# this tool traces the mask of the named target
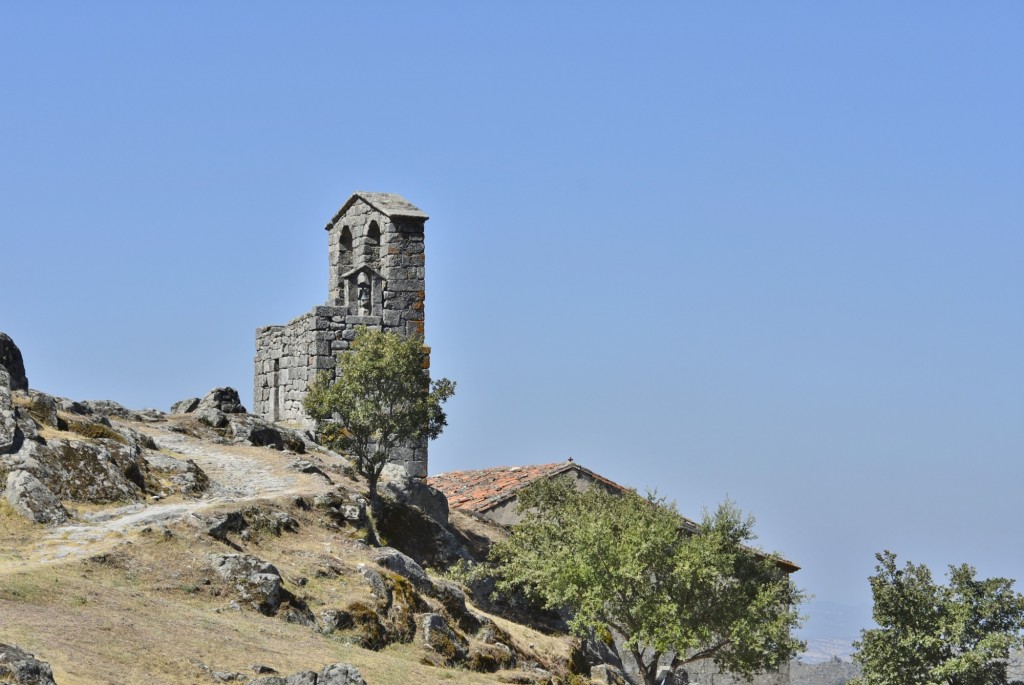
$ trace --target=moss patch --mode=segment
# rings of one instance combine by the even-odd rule
[[[84,422],[72,420],[67,421],[68,430],[87,438],[96,439],[110,439],[123,444],[128,444],[126,438],[115,430],[102,424],[93,422]]]
[[[347,607],[346,613],[350,615],[355,626],[355,631],[359,638],[359,643],[362,647],[376,651],[382,649],[389,644],[387,632],[384,627],[376,610],[361,602],[354,602]]]
[[[512,668],[516,663],[516,658],[511,649],[493,645],[479,645],[473,647],[470,651],[466,664],[469,669],[474,671],[492,673],[502,669]]]

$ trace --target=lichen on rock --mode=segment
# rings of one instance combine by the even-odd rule
[[[11,377],[9,373],[4,367],[0,365],[0,455],[15,451],[18,447],[18,435],[20,431],[16,418],[16,410],[12,403],[11,388]]]
[[[46,663],[36,659],[33,655],[12,645],[0,644],[0,682],[9,682],[13,685],[55,685],[51,667]]]
[[[244,554],[211,554],[209,558],[212,569],[224,579],[234,584],[241,598],[253,608],[266,615],[273,615],[279,607],[284,597],[282,581],[280,574],[275,566],[253,556]]]
[[[57,524],[65,522],[69,517],[68,513],[59,500],[43,483],[28,471],[20,470],[15,470],[8,473],[6,480],[6,490],[5,494],[8,502],[14,510],[26,517],[38,523],[49,524]]]

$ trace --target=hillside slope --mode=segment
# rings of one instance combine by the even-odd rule
[[[179,415],[130,411],[111,403],[74,403],[29,391],[15,391],[12,402],[23,440],[16,451],[0,455],[0,480],[10,484],[29,475],[60,500],[49,526],[31,521],[10,489],[0,501],[0,644],[14,645],[50,665],[57,684],[250,682],[268,685],[339,662],[355,666],[369,685],[415,682],[433,683],[566,682],[573,641],[563,636],[548,636],[473,608],[457,584],[427,575],[416,561],[392,548],[376,549],[364,544],[366,517],[363,487],[351,477],[349,462],[296,433],[283,440],[252,439],[263,428],[254,417],[238,413],[212,420],[200,412]],[[417,510],[395,504],[391,516],[413,530],[438,528]],[[428,540],[402,540],[402,527],[391,526],[392,545],[439,552]],[[459,541],[455,532],[434,530],[450,548]]]

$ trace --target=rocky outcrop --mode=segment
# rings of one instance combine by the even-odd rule
[[[374,609],[360,602],[353,603],[346,611],[327,611],[321,616],[328,630],[353,629],[364,647],[377,649],[394,642],[408,642],[418,633],[421,641],[439,656],[438,664],[453,665],[462,663],[473,670],[492,671],[516,663],[519,656],[510,637],[488,619],[471,611],[467,605],[465,594],[457,584],[447,580],[430,578],[414,560],[392,548],[381,548],[373,553],[374,561],[386,570],[382,572],[360,564],[359,570],[375,601]],[[477,641],[471,644],[467,636],[475,635]]]
[[[195,412],[196,418],[202,423],[212,428],[217,429],[224,428],[228,423],[227,415],[213,407],[204,407],[200,406]]]
[[[368,500],[360,494],[343,490],[337,490],[317,495],[313,500],[312,504],[315,509],[325,512],[337,525],[351,524],[357,526],[363,525],[367,519]]]
[[[214,388],[201,401],[192,398],[175,403],[172,408],[172,414],[193,414],[198,421],[214,429],[220,430],[222,435],[237,444],[246,444],[269,447],[279,450],[287,450],[298,453],[305,453],[307,437],[297,431],[278,426],[259,417],[246,413],[245,407],[241,405],[237,391],[232,388]]]
[[[367,685],[357,668],[349,664],[336,663],[324,667],[320,672],[308,671],[297,673],[287,677],[271,676],[265,676],[249,681],[248,685]]]
[[[215,429],[225,428],[228,424],[228,415],[239,414],[246,414],[246,409],[241,403],[237,390],[229,387],[213,388],[200,400],[194,403],[192,398],[176,403],[172,408],[172,413],[194,413],[199,421]]]
[[[139,450],[110,439],[93,442],[68,439],[54,439],[45,444],[28,442],[22,450],[10,460],[11,467],[29,471],[61,499],[100,503],[139,500],[145,493],[149,467]]]
[[[150,411],[134,412],[110,401],[73,402],[34,391],[19,393],[18,404],[14,405],[6,384],[7,372],[0,366],[0,493],[4,490],[10,473],[21,472],[12,482],[20,488],[7,494],[8,498],[18,502],[17,510],[37,521],[55,523],[65,520],[67,512],[53,505],[53,501],[67,500],[92,503],[133,502],[152,494],[159,497],[177,493],[197,497],[209,487],[209,479],[194,461],[177,459],[159,451],[151,436],[108,418],[152,421],[145,415]],[[59,438],[48,432],[43,439],[44,428],[58,431]]]
[[[4,367],[0,366],[0,454],[6,454],[14,451],[20,447],[18,437],[19,429],[16,412],[12,402],[11,387],[11,376]]]
[[[16,422],[21,432],[23,440],[29,440],[38,442],[41,441],[39,431],[41,427],[28,412],[16,407],[14,413]]]
[[[21,352],[14,342],[7,334],[0,332],[0,367],[4,367],[10,375],[10,389],[15,390],[28,390],[29,385]]]
[[[415,560],[421,565],[432,568],[447,568],[461,560],[468,561],[472,559],[464,539],[459,537],[449,526],[430,516],[417,507],[406,505],[402,503],[382,502],[378,525],[378,532],[389,540],[394,547]]]
[[[8,683],[12,685],[55,685],[51,668],[48,664],[38,660],[31,654],[13,646],[0,644],[0,683]]]
[[[61,503],[62,499],[101,502],[135,500],[144,492],[147,471],[138,434],[126,435],[113,429],[105,417],[60,416],[57,399],[37,392],[22,393],[22,406],[14,406],[10,387],[10,376],[6,368],[0,366],[0,488],[15,511],[38,523],[55,524],[65,522],[69,516]],[[52,439],[48,442],[42,439],[36,417],[52,428],[78,433],[84,439]]]
[[[366,685],[358,669],[352,665],[341,663],[337,663],[325,667],[320,673],[315,685]]]
[[[327,482],[333,484],[333,480],[316,464],[307,460],[297,460],[288,465],[290,469],[303,473],[316,475],[322,478]]]
[[[298,453],[304,453],[306,446],[301,436],[295,431],[271,424],[258,417],[247,414],[230,414],[225,417],[229,435],[235,443],[246,443],[256,446],[265,446],[280,450],[286,449]]]
[[[462,664],[474,670],[493,671],[516,663],[520,655],[510,636],[486,618],[476,614],[467,607],[464,593],[451,581],[431,579],[415,561],[390,548],[383,548],[374,555],[383,570],[367,564],[358,564],[357,569],[371,597],[350,602],[344,609],[328,609],[320,613],[321,630],[326,633],[341,632],[340,638],[368,649],[378,650],[395,643],[410,643],[417,639],[437,654],[430,662],[436,665]],[[342,573],[340,569],[328,570],[323,574]]]
[[[189,496],[197,496],[209,489],[210,481],[206,473],[191,459],[181,460],[160,452],[149,451],[144,454],[145,460],[149,466],[151,481],[153,489],[159,489],[165,492],[176,492]]]
[[[431,579],[416,561],[395,549],[388,547],[383,547],[374,551],[373,558],[377,564],[408,581],[419,592],[439,602],[449,615],[467,630],[476,631],[480,626],[480,619],[467,609],[467,597],[457,583],[444,579]]]
[[[229,543],[229,534],[242,532],[248,527],[248,523],[241,512],[227,512],[209,517],[204,517],[197,514],[192,515],[195,524],[206,532],[206,534],[214,538]]]
[[[124,420],[135,421],[160,421],[165,419],[163,413],[154,409],[131,410],[116,402],[109,400],[88,400],[78,404],[85,409],[88,414],[104,417],[111,417]]]
[[[197,410],[208,408],[217,410],[226,414],[246,413],[245,407],[241,404],[239,395],[236,389],[227,387],[213,389],[202,398],[197,406]]]
[[[49,524],[57,524],[65,522],[69,517],[68,513],[59,500],[47,487],[28,471],[20,470],[14,470],[7,475],[5,494],[8,502],[15,511],[38,523]]]
[[[253,556],[244,554],[213,554],[209,556],[211,568],[222,578],[234,584],[239,596],[254,609],[266,615],[273,615],[280,607],[284,594],[281,576],[276,567]]]
[[[451,627],[442,615],[434,613],[423,614],[420,620],[421,635],[424,645],[436,652],[443,657],[447,665],[453,665],[465,661],[469,653],[468,641]]]
[[[60,403],[57,398],[51,396],[40,392],[30,390],[29,393],[30,402],[27,408],[27,413],[41,424],[62,430],[67,428],[66,422],[59,417]]]
[[[595,631],[590,629],[577,644],[571,656],[572,667],[575,671],[581,673],[591,673],[591,679],[601,683],[614,682],[615,674],[623,673],[623,664],[618,652],[616,644],[609,634],[600,635]]]
[[[432,584],[421,566],[411,558],[395,549],[388,547],[383,547],[373,551],[373,560],[379,565],[411,582],[418,591],[425,592],[432,590]]]
[[[249,607],[267,616],[276,616],[288,622],[307,626],[315,630],[319,629],[316,619],[303,600],[295,596],[284,587],[283,579],[275,566],[256,557],[245,554],[209,554],[208,558],[210,566],[216,574],[233,586],[239,597]],[[239,608],[233,601],[234,608]]]
[[[383,573],[361,564],[358,570],[373,596],[370,601],[359,600],[352,602],[343,610],[327,610],[321,614],[324,632],[348,631],[346,639],[367,649],[378,650],[391,644],[412,642],[416,632],[416,616],[418,612],[429,611],[429,607],[406,580],[394,574]]]
[[[623,673],[618,667],[606,664],[594,666],[590,669],[590,679],[592,683],[599,683],[603,685],[628,685]]]
[[[184,414],[194,412],[198,407],[200,403],[200,398],[188,398],[174,403],[171,407],[171,414]]]
[[[251,507],[243,511],[230,511],[209,515],[191,514],[192,522],[209,536],[233,546],[230,536],[239,533],[242,541],[248,541],[255,536],[263,533],[279,536],[287,532],[292,533],[298,532],[299,524],[291,515],[285,512],[256,507]]]
[[[449,503],[445,494],[439,490],[426,484],[420,479],[401,478],[385,484],[385,490],[398,502],[416,507],[442,525],[447,524],[449,520]]]

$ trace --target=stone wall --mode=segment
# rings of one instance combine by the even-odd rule
[[[500,525],[508,527],[519,523],[523,519],[518,509],[518,497],[512,497],[483,512],[484,517]],[[556,477],[560,479],[567,479],[571,481],[575,489],[581,492],[595,485],[603,487],[615,493],[615,489],[609,487],[606,482],[596,479],[587,471],[578,466],[558,473]]]
[[[267,420],[278,422],[287,422],[310,426],[302,408],[302,400],[310,383],[321,370],[329,372],[334,368],[336,354],[347,348],[349,343],[344,337],[348,327],[346,321],[349,317],[345,308],[320,306],[282,326],[270,326],[257,329],[257,351],[255,367],[254,413]]]
[[[355,193],[327,225],[330,272],[327,303],[281,326],[268,326],[257,329],[254,386],[254,414],[270,421],[312,427],[301,406],[309,385],[322,372],[333,378],[338,353],[346,351],[360,326],[407,335],[424,335],[425,268],[424,233],[425,214],[398,195],[382,193]],[[427,470],[427,447],[425,442],[400,450],[394,464],[411,476],[425,477]]]

